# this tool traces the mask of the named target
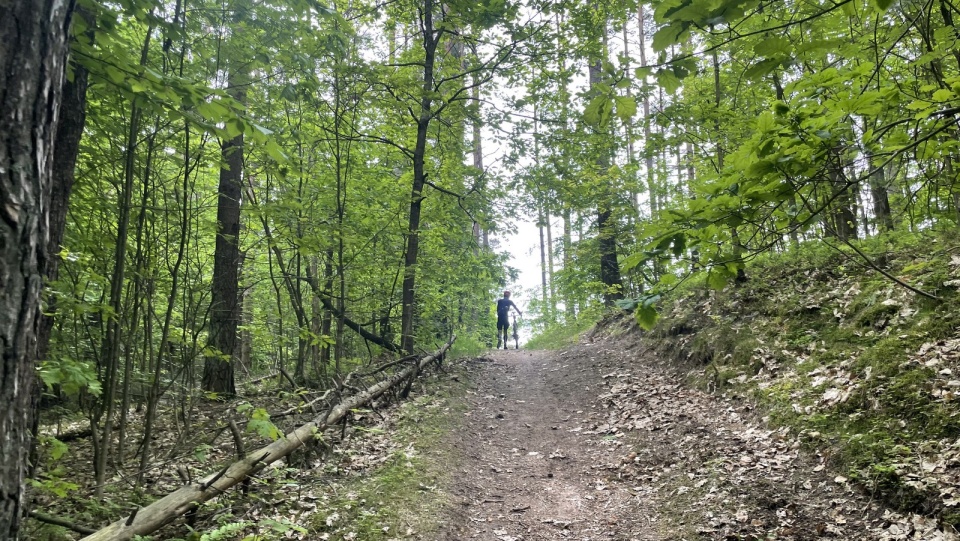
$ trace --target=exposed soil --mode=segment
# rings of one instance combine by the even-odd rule
[[[610,485],[610,472],[600,465],[615,461],[622,450],[617,443],[592,429],[590,420],[597,412],[598,370],[604,361],[587,365],[591,361],[587,348],[564,354],[559,352],[501,350],[474,364],[477,389],[468,418],[456,438],[464,459],[456,475],[454,503],[460,506],[439,539],[461,539],[534,540],[563,538],[584,539],[654,539],[645,534],[654,516],[628,484]]]
[[[462,458],[451,489],[449,514],[435,540],[476,539],[506,541],[561,539],[600,540],[770,539],[957,539],[955,532],[938,530],[936,520],[916,515],[906,516],[882,507],[831,466],[829,457],[820,455],[806,437],[767,427],[748,401],[701,392],[683,383],[680,373],[661,364],[632,337],[582,344],[563,351],[496,351],[470,364],[477,393],[469,398],[471,409],[453,440]]]

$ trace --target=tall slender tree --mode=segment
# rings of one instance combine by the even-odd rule
[[[239,282],[241,257],[240,246],[241,205],[243,192],[244,142],[243,128],[239,128],[234,135],[223,141],[221,147],[221,165],[218,192],[216,245],[214,261],[208,343],[209,347],[204,366],[202,384],[203,390],[231,395],[235,393],[234,358],[239,352],[238,343],[238,329],[240,321]],[[234,99],[241,103],[246,102],[247,60],[239,57],[238,44],[233,43],[233,54],[228,55],[228,87]],[[230,4],[229,21],[234,25],[240,25],[248,15],[249,4],[244,0],[236,0]],[[241,39],[230,36],[234,40]]]

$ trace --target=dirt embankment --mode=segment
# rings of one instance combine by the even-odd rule
[[[477,392],[470,396],[466,421],[450,436],[461,457],[450,486],[448,515],[435,540],[476,539],[506,541],[561,539],[606,540],[754,539],[958,539],[954,532],[940,531],[935,520],[897,513],[884,507],[831,468],[830,457],[819,454],[787,430],[769,429],[749,402],[717,396],[689,388],[678,375],[628,336],[579,345],[563,351],[497,351],[470,365]]]

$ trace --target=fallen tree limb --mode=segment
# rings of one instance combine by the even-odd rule
[[[394,353],[398,353],[400,348],[384,338],[364,329],[360,324],[348,318],[338,310],[330,300],[325,297],[322,291],[318,288],[314,288],[318,298],[326,309],[335,316],[343,319],[345,325],[353,330],[366,340]],[[312,286],[313,282],[307,282]]]
[[[322,395],[300,406],[295,406],[283,411],[277,413],[271,414],[271,419],[281,418],[292,414],[301,412],[304,407],[310,408],[312,412],[316,413],[315,406],[318,403],[326,400],[331,393],[331,389],[327,389]]]
[[[272,373],[254,378],[252,379],[240,382],[240,385],[254,385],[259,383],[265,380],[276,377],[279,374],[276,372],[272,372]]]
[[[32,510],[28,512],[28,516],[38,521],[49,524],[63,527],[82,534],[91,534],[96,532],[96,530],[73,522],[65,519],[48,515]]]
[[[138,535],[148,535],[180,516],[194,509],[201,503],[214,498],[258,472],[267,465],[281,459],[315,438],[317,434],[343,420],[350,411],[366,404],[380,396],[390,389],[411,377],[446,352],[455,340],[455,335],[440,350],[359,393],[345,398],[326,413],[270,444],[255,451],[249,452],[246,458],[237,461],[193,483],[184,486],[176,491],[120,520],[86,537],[81,541],[127,541]]]
[[[65,432],[59,435],[52,436],[61,442],[66,443],[79,439],[90,437],[92,434],[92,428],[88,425],[84,427]]]

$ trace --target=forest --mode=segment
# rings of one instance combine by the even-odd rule
[[[936,301],[939,295],[890,272],[861,248],[862,240],[960,228],[958,121],[960,117],[960,7],[949,0],[690,0],[569,2],[565,0],[416,0],[325,2],[317,0],[0,0],[0,285],[0,454],[0,538],[18,539],[30,502],[74,496],[147,505],[158,497],[147,485],[160,458],[157,439],[173,430],[182,443],[196,440],[198,418],[268,378],[306,406],[333,408],[352,392],[415,378],[424,359],[477,353],[493,346],[494,299],[517,278],[502,240],[521,217],[535,221],[539,232],[541,283],[530,305],[533,332],[592,325],[608,311],[628,311],[647,330],[657,323],[663,297],[694,276],[717,289],[750,281],[749,261],[811,245],[833,248],[913,294]],[[284,433],[254,399],[237,413],[252,434],[278,441]],[[79,445],[86,458],[67,469],[56,462]],[[130,509],[103,505],[97,518],[118,519]]]

